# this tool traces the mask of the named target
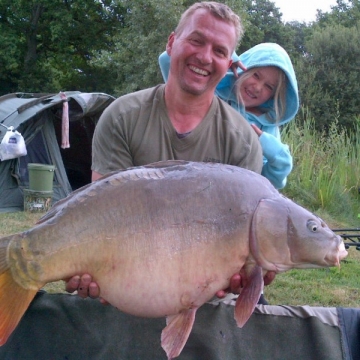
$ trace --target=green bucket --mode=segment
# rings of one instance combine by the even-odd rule
[[[55,166],[51,165],[34,163],[28,163],[29,181],[29,189],[35,191],[47,191],[51,192],[53,189],[53,182],[54,176]]]

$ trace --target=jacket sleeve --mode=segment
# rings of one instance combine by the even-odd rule
[[[158,58],[160,69],[165,83],[167,81],[169,75],[170,67],[170,57],[165,50],[159,57],[159,60]]]
[[[288,145],[282,143],[280,139],[273,135],[265,132],[263,132],[259,139],[263,150],[263,154],[264,158],[263,162],[262,175],[266,177],[274,186],[275,188],[280,189],[285,186],[287,181],[287,177],[290,173],[293,166],[293,162]]]
[[[240,58],[236,53],[235,51],[234,51],[231,57],[232,61],[235,62],[239,61],[240,59]]]

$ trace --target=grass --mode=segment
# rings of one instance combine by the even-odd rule
[[[360,263],[360,252],[353,247],[351,247],[347,258],[342,261],[341,268],[293,270],[277,275],[275,281],[269,286],[265,287],[265,298],[272,304],[324,306],[358,307],[360,304],[360,289],[359,285]],[[26,230],[34,225],[36,221],[40,218],[41,214],[24,212],[18,212],[14,213],[0,213],[0,237],[13,233]],[[49,292],[64,292],[64,284],[61,280],[57,282],[46,285],[45,290]]]
[[[355,134],[349,135],[338,126],[336,119],[330,126],[328,134],[320,134],[315,132],[314,120],[310,118],[301,126],[296,121],[290,122],[284,130],[282,138],[284,143],[289,144],[294,160],[294,167],[288,178],[288,184],[282,192],[290,198],[295,199],[301,204],[305,204],[307,208],[315,212],[319,210],[329,213],[336,221],[350,224],[354,227],[359,227],[360,219],[360,161],[359,157],[360,141],[360,127]]]
[[[0,237],[6,236],[6,235],[27,230],[35,224],[42,214],[37,213],[23,212],[17,212],[13,213],[0,213]]]
[[[347,258],[341,262],[341,268],[309,269],[303,270],[294,269],[282,274],[277,275],[275,281],[269,286],[265,288],[265,296],[271,304],[302,305],[340,307],[360,307],[360,289],[359,285],[360,263],[360,251],[356,250],[352,247]]]

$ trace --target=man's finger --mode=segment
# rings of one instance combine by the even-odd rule
[[[80,284],[80,276],[75,276],[69,279],[63,280],[66,282],[65,286],[65,290],[70,293],[72,293],[77,290]]]
[[[89,296],[89,286],[91,282],[92,279],[90,275],[86,274],[83,274],[80,279],[80,283],[78,289],[78,295],[83,298],[85,298]]]
[[[275,279],[276,273],[273,271],[268,271],[264,277],[264,285],[268,285]]]
[[[241,278],[240,274],[235,274],[231,277],[230,282],[230,290],[232,293],[239,294],[241,290]]]
[[[90,282],[89,287],[88,293],[91,298],[98,298],[100,295],[100,290],[96,282]]]
[[[215,295],[219,298],[223,298],[227,295],[227,291],[223,290],[219,290]]]

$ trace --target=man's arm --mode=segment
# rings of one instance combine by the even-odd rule
[[[93,182],[101,178],[103,175],[95,171],[92,171],[91,181]]]

